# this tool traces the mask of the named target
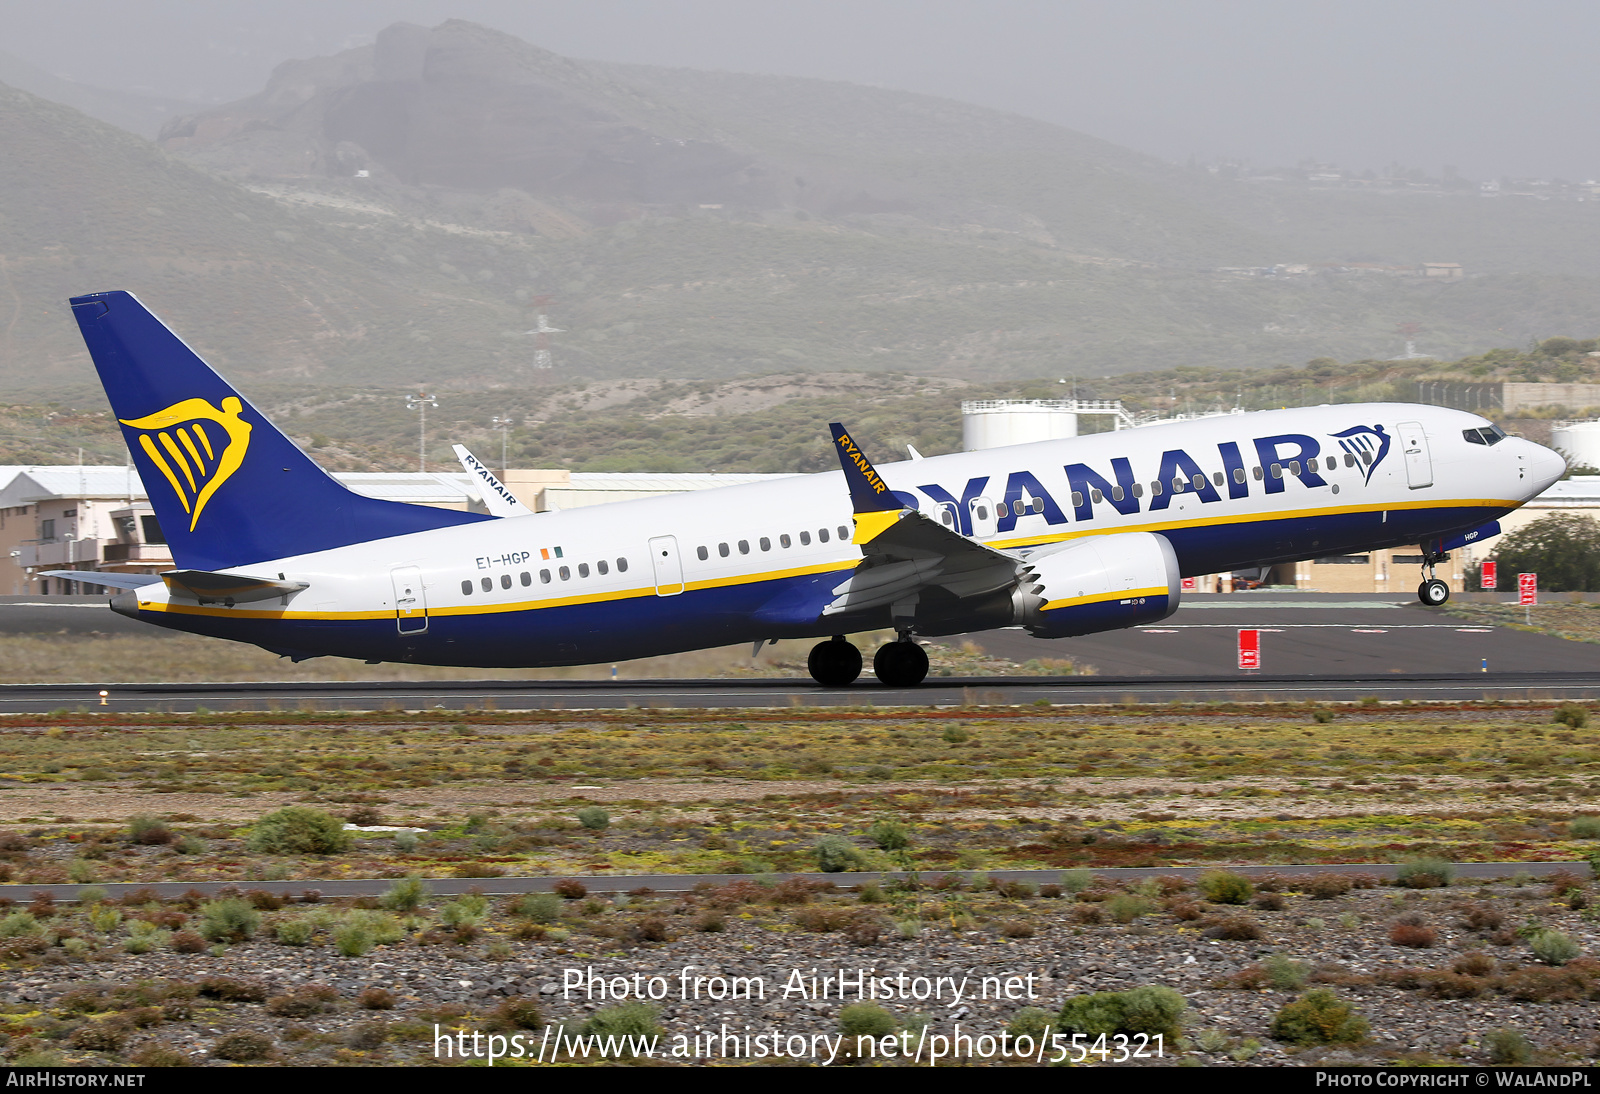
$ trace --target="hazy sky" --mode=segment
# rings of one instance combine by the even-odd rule
[[[453,17],[481,22],[562,54],[616,61],[839,79],[941,95],[1039,117],[1171,160],[1239,158],[1263,167],[1315,159],[1361,170],[1397,163],[1436,174],[1448,164],[1470,177],[1527,176],[1600,177],[1600,146],[1593,138],[1600,100],[1600,3],[1584,0],[1051,0],[454,0],[0,0],[0,49],[81,82],[212,102],[253,94],[278,62],[365,44],[383,25],[402,20],[431,26]]]

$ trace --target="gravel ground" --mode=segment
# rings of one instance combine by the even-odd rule
[[[1595,1065],[1600,967],[1583,958],[1563,969],[1579,998],[1548,1002],[1518,1000],[1516,975],[1553,979],[1559,973],[1537,961],[1515,929],[1533,921],[1566,932],[1586,954],[1600,952],[1600,923],[1552,899],[1549,886],[1506,884],[1426,890],[1360,889],[1323,901],[1290,889],[1265,899],[1283,908],[1204,906],[1192,889],[1174,894],[1131,925],[1086,922],[1106,906],[1085,901],[926,891],[871,905],[841,894],[793,907],[741,902],[736,892],[566,902],[567,937],[516,938],[504,909],[491,909],[480,937],[454,945],[426,910],[409,940],[342,958],[321,936],[305,947],[256,939],[213,952],[126,954],[104,940],[83,959],[59,948],[9,958],[0,998],[12,1062],[127,1063],[159,1044],[200,1064],[220,1064],[230,1035],[253,1030],[271,1043],[265,1063],[411,1065],[434,1062],[443,1036],[456,1054],[477,1033],[521,1034],[528,1055],[551,1043],[543,1030],[518,1030],[494,1015],[508,999],[535,998],[546,1021],[574,1035],[603,1009],[653,991],[662,1035],[655,1054],[669,1062],[736,1062],[777,1034],[805,1063],[848,1062],[833,1055],[843,1005],[858,1001],[853,979],[840,999],[838,978],[880,977],[877,1001],[907,1033],[903,1045],[944,1049],[957,1064],[1037,1062],[997,1056],[998,1044],[958,1037],[998,1036],[1027,1005],[1057,1012],[1065,998],[1163,984],[1186,998],[1185,1037],[1132,1066],[1190,1062],[1221,1066],[1487,1062],[1483,1036],[1514,1029],[1535,1046],[1535,1062]],[[1302,962],[1313,987],[1329,987],[1366,1017],[1371,1033],[1360,1045],[1299,1048],[1272,1039],[1271,1020],[1298,992],[1229,985],[1274,953]],[[200,998],[160,1019],[108,1004],[70,1009],[84,989],[172,981],[193,984],[217,976],[258,983],[270,999],[319,983],[333,989],[324,1014],[274,1015],[271,1003]],[[801,928],[808,910],[877,921],[878,940]],[[1425,969],[1438,981],[1464,956],[1480,962],[1479,975],[1449,981],[1474,998],[1434,998]],[[1389,942],[1392,924],[1406,914],[1438,933],[1431,948],[1406,948]],[[1239,941],[1207,936],[1207,926],[1239,915],[1256,923],[1260,939]],[[123,1027],[121,1047],[101,1051],[83,1027]],[[373,986],[394,993],[392,1010],[364,1010],[355,1000]],[[713,998],[737,977],[764,990],[764,998]],[[698,920],[720,907],[727,926],[719,934],[696,930]],[[1501,928],[1466,926],[1472,908],[1499,914]],[[908,939],[890,920],[921,915],[922,930]],[[653,916],[667,941],[638,941]],[[767,1040],[723,1042],[722,1033]]]

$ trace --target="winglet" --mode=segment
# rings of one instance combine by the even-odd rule
[[[840,423],[831,423],[830,428],[850,491],[855,514],[891,511],[898,511],[904,507],[880,477],[866,456],[853,441]]]
[[[852,541],[857,544],[868,543],[901,519],[905,506],[887,486],[865,455],[853,441],[840,423],[830,423],[830,428],[850,491],[855,515],[855,534]]]

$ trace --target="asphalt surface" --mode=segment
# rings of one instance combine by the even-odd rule
[[[1188,596],[1173,617],[1151,626],[1063,640],[1035,639],[1022,630],[1001,630],[961,636],[989,653],[1021,663],[1037,658],[1068,658],[1095,667],[1101,675],[1237,676],[1237,632],[1244,627],[1261,630],[1261,672],[1294,675],[1367,675],[1375,677],[1425,673],[1476,673],[1486,664],[1491,672],[1600,672],[1600,646],[1508,629],[1476,626],[1421,605],[1413,595],[1377,594],[1246,593]],[[1515,600],[1512,594],[1499,594],[1499,600]]]
[[[1174,616],[1157,625],[1067,640],[1039,640],[1018,629],[956,637],[1022,664],[1033,658],[1070,658],[1098,669],[1096,676],[930,678],[916,689],[885,688],[868,675],[848,688],[822,689],[808,679],[477,681],[191,684],[77,684],[0,686],[0,714],[76,710],[130,713],[211,710],[372,710],[497,708],[502,710],[842,706],[941,706],[1201,701],[1473,700],[1487,697],[1537,700],[1600,699],[1600,646],[1507,629],[1471,626],[1396,594],[1316,594],[1284,592],[1190,596]],[[159,637],[171,632],[113,614],[99,596],[66,598],[0,597],[0,633],[61,634],[128,633]],[[1237,630],[1261,630],[1263,672],[1247,675],[1236,668]]]

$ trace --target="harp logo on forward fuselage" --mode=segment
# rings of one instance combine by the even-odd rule
[[[241,420],[242,401],[234,396],[223,398],[221,410],[200,398],[185,400],[139,419],[120,419],[122,424],[136,431],[140,448],[171,485],[190,518],[190,531],[194,530],[207,503],[226,480],[242,465],[253,426]]]

